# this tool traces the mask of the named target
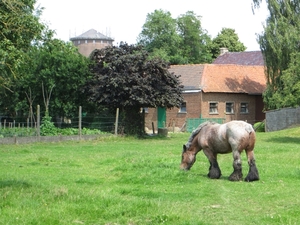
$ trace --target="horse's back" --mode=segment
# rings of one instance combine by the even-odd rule
[[[238,121],[234,120],[236,121],[231,121],[225,124],[226,128],[227,135],[228,141],[229,142],[231,146],[239,146],[240,150],[248,148],[254,149],[255,139],[255,132],[251,124],[248,123],[243,121]]]
[[[240,133],[243,134],[248,134],[252,132],[254,133],[254,129],[253,129],[252,125],[246,122],[237,120],[232,120],[234,121],[231,121],[221,125],[225,125],[226,127],[227,132],[229,132],[236,135]]]

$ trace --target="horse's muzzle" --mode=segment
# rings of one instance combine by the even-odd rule
[[[186,171],[190,169],[191,168],[186,165],[182,164],[180,165],[180,169],[185,170],[186,170]]]

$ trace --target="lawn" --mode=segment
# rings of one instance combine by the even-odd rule
[[[212,180],[206,177],[209,164],[203,153],[199,153],[195,164],[189,172],[179,170],[182,147],[189,137],[189,133],[179,134],[172,134],[167,138],[158,138],[136,139],[132,137],[105,137],[95,141],[48,143],[40,143],[21,145],[0,145],[0,224],[61,224],[65,225],[74,224],[103,224],[107,225],[120,224],[124,225],[171,224],[189,225],[204,224],[239,224],[299,224],[300,192],[300,128],[268,133],[257,133],[257,142],[255,150],[256,161],[261,180],[252,183],[242,182],[229,182],[228,177],[232,171],[232,154],[218,156],[223,176],[218,180]],[[245,177],[248,171],[245,154],[243,154],[243,172]]]

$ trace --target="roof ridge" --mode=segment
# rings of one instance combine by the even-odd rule
[[[90,29],[85,32],[77,36],[70,38],[70,40],[86,39],[90,39],[111,40],[113,41],[113,39],[107,36],[106,36],[103,34],[94,29]]]

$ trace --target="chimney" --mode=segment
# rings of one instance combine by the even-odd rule
[[[222,55],[228,52],[228,48],[222,47],[224,48],[220,48],[220,55]]]

